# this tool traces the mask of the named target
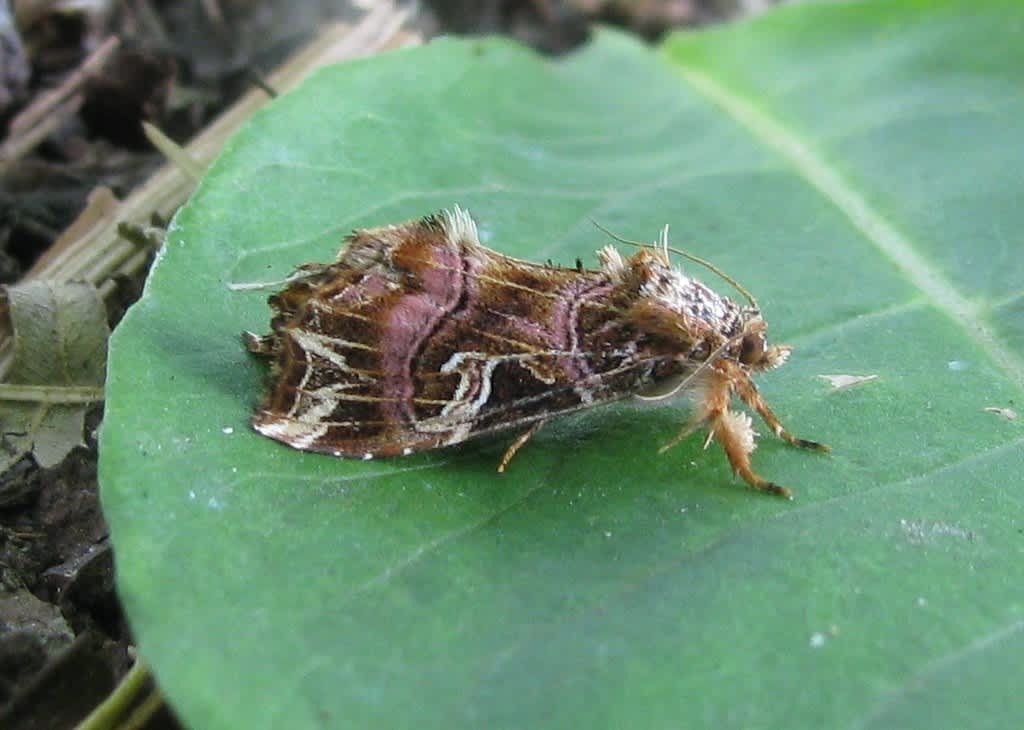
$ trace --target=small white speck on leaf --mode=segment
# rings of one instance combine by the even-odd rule
[[[820,374],[816,377],[827,381],[831,386],[831,392],[852,388],[878,379],[880,375],[874,374],[864,375],[842,374]]]
[[[234,433],[234,428],[229,426],[223,428],[222,431],[225,435],[230,435]]]
[[[811,648],[819,648],[823,647],[829,638],[837,638],[840,634],[839,626],[835,624],[831,624],[828,628],[827,632],[816,632],[812,634],[809,640],[809,644]]]
[[[1018,419],[1018,414],[1014,409],[991,406],[983,408],[983,411],[1001,416],[1009,421],[1014,421]]]
[[[969,368],[969,364],[967,362],[958,360],[952,360],[947,363],[947,367],[950,371],[959,372],[967,370]]]

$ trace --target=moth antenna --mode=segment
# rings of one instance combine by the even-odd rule
[[[759,306],[753,295],[735,279],[707,260],[677,248],[668,245],[668,226],[663,227],[658,245],[627,239],[613,232],[593,219],[590,221],[600,230],[613,239],[621,243],[637,247],[658,250],[663,248],[666,256],[670,252],[703,266],[714,273],[729,284],[744,296],[755,310],[759,310]]]
[[[286,285],[310,276],[310,271],[299,268],[284,278],[279,280],[264,282],[230,282],[225,285],[231,291],[250,291],[266,289]]]
[[[745,333],[741,332],[724,342],[711,352],[707,359],[700,364],[693,372],[688,375],[667,393],[657,395],[652,397],[648,396],[638,395],[636,397],[642,400],[654,401],[668,399],[673,397],[684,389],[699,375],[708,368],[730,347],[737,343],[743,338]]]

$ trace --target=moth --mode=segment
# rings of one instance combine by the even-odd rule
[[[660,450],[665,451],[696,430],[707,429],[705,448],[713,441],[720,443],[734,471],[755,489],[789,498],[790,490],[758,475],[750,465],[756,439],[749,414],[731,408],[735,397],[759,415],[776,435],[796,447],[825,451],[829,447],[796,437],[786,430],[755,387],[750,375],[783,365],[792,348],[766,343],[766,323],[752,295],[708,262],[669,247],[665,228],[657,245],[637,244],[638,251],[626,258],[611,244],[599,252],[600,269],[566,268],[509,258],[481,245],[475,222],[464,209],[457,207],[417,220],[352,232],[334,263],[302,265],[269,303],[274,312],[268,336],[244,333],[248,350],[271,361],[270,388],[251,421],[257,432],[300,450],[368,460],[446,447],[486,434],[508,430],[520,432],[499,462],[500,472],[545,422],[556,416],[630,397],[654,400],[692,393],[695,409],[686,427]],[[717,293],[670,263],[670,252],[698,261],[736,287],[749,301],[743,306]]]

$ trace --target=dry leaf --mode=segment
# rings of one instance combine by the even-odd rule
[[[100,399],[105,375],[107,341],[109,334],[105,307],[95,288],[88,283],[33,280],[6,288],[14,334],[13,364],[6,384],[0,385],[0,446],[0,474],[30,451],[42,467],[58,464],[70,450],[83,442],[83,423],[88,401]],[[90,387],[95,388],[96,398],[83,398]]]

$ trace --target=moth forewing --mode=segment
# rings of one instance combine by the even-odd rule
[[[750,300],[744,308],[670,265],[666,228],[658,247],[644,246],[628,258],[611,246],[599,250],[600,269],[564,268],[512,259],[480,245],[474,220],[459,207],[414,221],[352,232],[334,264],[309,264],[269,301],[274,312],[269,335],[247,337],[249,351],[272,360],[269,390],[252,419],[256,431],[298,449],[360,459],[402,455],[454,445],[483,434],[510,429],[522,430],[498,466],[501,471],[546,419],[631,396],[660,400],[692,388],[698,393],[693,418],[671,445],[700,427],[721,444],[734,470],[753,487],[789,497],[790,491],[757,475],[749,464],[755,436],[748,416],[729,409],[735,395],[763,418],[773,432],[793,445],[824,450],[819,444],[795,438],[785,430],[759,394],[749,374],[781,365],[790,350],[766,344],[766,327],[753,298],[733,280],[703,260],[684,254],[725,278]]]

